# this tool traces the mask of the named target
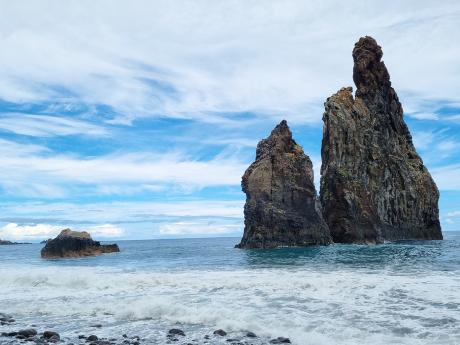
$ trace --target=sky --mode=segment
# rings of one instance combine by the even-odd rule
[[[372,35],[383,48],[384,60],[402,104],[417,149],[440,189],[440,214],[443,231],[460,230],[460,44],[460,1],[296,1],[162,1],[158,0],[94,1],[0,0],[0,201],[0,239],[35,241],[55,236],[63,227],[90,231],[94,238],[102,240],[230,236],[241,236],[243,229],[243,208],[245,197],[240,185],[242,173],[254,159],[257,142],[266,136],[279,121],[286,118],[296,140],[313,160],[316,184],[319,180],[323,104],[328,97],[344,86],[353,86],[351,51],[360,36]]]

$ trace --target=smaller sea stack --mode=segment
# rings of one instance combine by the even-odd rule
[[[325,245],[331,243],[331,239],[328,227],[323,219],[313,180],[313,169],[311,160],[293,139],[287,123],[284,119],[271,133],[269,137],[258,143],[255,162],[251,164],[244,174],[242,181],[242,188],[246,195],[246,203],[244,208],[245,226],[243,238],[236,248],[272,248],[290,246]]]
[[[120,252],[119,248],[117,244],[101,245],[99,241],[93,241],[89,233],[84,231],[80,232],[69,229],[65,229],[55,238],[47,241],[45,246],[41,251],[41,258],[65,258],[80,257],[100,255],[100,254],[107,253]]]

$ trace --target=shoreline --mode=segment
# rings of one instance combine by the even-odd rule
[[[251,331],[229,332],[222,329],[214,329],[203,326],[206,330],[201,338],[189,334],[180,327],[180,324],[172,324],[170,329],[166,329],[157,337],[143,337],[136,334],[130,334],[125,330],[121,334],[101,335],[103,327],[102,323],[88,326],[95,330],[91,332],[75,331],[73,336],[66,335],[64,336],[60,334],[58,327],[46,327],[38,326],[38,323],[31,324],[24,328],[18,326],[16,318],[9,314],[0,312],[0,322],[1,326],[0,339],[0,344],[5,345],[28,344],[37,344],[41,345],[52,344],[81,345],[131,345],[154,344],[181,344],[194,345],[217,344],[240,345],[285,344],[291,344],[291,339],[284,337],[270,338],[260,337]]]

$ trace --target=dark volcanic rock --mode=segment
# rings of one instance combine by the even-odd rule
[[[312,162],[302,149],[292,138],[292,134],[284,119],[272,132],[268,138],[259,142],[256,153],[256,159],[245,172],[242,181],[242,188],[246,195],[246,203],[244,208],[245,222],[244,235],[238,248],[273,248],[283,246],[303,246],[319,244],[323,245],[331,243],[329,231],[322,217],[319,203],[313,181],[313,175]]]
[[[278,337],[278,338],[270,340],[270,344],[290,344],[291,342],[289,338],[282,337]]]
[[[176,335],[185,336],[185,332],[180,329],[171,329],[168,331],[168,335],[173,336],[178,336]]]
[[[51,331],[45,331],[43,334],[43,338],[50,342],[58,342],[60,340],[60,336],[57,332]]]
[[[347,243],[378,243],[388,240],[419,239],[442,239],[438,210],[439,191],[415,149],[408,128],[403,119],[403,109],[391,84],[388,72],[382,60],[382,49],[372,37],[364,37],[357,42],[353,51],[354,66],[353,78],[357,88],[355,99],[352,94],[352,88],[344,88],[329,98],[325,104],[321,176],[321,200],[324,217],[329,226],[334,242]]]
[[[65,229],[54,239],[47,241],[45,246],[41,251],[42,258],[54,258],[73,257],[92,256],[106,253],[119,252],[118,245],[114,244],[108,245],[101,245],[100,242],[92,240],[90,234],[86,232],[81,232],[73,231],[69,229]]]
[[[26,338],[32,337],[37,335],[37,331],[34,329],[25,329],[17,332],[17,336],[20,336]]]
[[[225,330],[219,329],[217,331],[216,329],[213,333],[214,335],[225,336],[227,335],[227,332],[223,331]]]

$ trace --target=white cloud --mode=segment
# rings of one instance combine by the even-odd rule
[[[162,235],[174,236],[177,235],[216,235],[229,234],[237,232],[242,229],[242,224],[229,224],[213,222],[176,222],[174,223],[169,223],[161,225],[159,232]]]
[[[90,227],[85,229],[84,230],[90,233],[93,238],[104,238],[108,237],[109,238],[122,236],[124,233],[124,229],[121,228],[117,226],[110,224],[102,224],[104,225],[99,225]]]
[[[0,238],[11,240],[32,240],[49,238],[54,237],[63,229],[63,227],[54,225],[46,224],[20,225],[15,223],[8,223],[0,229]]]
[[[43,137],[73,135],[104,136],[108,134],[105,128],[100,126],[88,123],[80,120],[62,117],[45,115],[36,115],[17,113],[2,114],[0,118],[0,130],[4,130],[24,135]]]
[[[56,237],[67,226],[46,224],[26,224],[22,225],[15,223],[9,223],[0,228],[0,238],[3,239],[13,240],[17,241],[40,240]],[[119,237],[123,235],[125,231],[121,228],[110,224],[102,224],[83,229],[74,228],[79,231],[84,230],[89,232],[93,238],[100,238]]]
[[[411,117],[420,120],[439,120],[439,116],[437,114],[433,113],[415,112],[417,113],[413,113],[407,114]]]
[[[155,202],[144,202],[140,201],[122,202],[79,203],[63,202],[42,202],[6,203],[0,204],[0,214],[9,218],[5,221],[18,223],[26,218],[28,223],[56,223],[68,227],[72,224],[83,224],[87,222],[97,224],[109,223],[114,224],[126,222],[165,222],[165,219],[192,218],[212,219],[210,218],[230,219],[242,221],[244,200],[193,200],[163,200]]]
[[[442,190],[460,191],[460,178],[459,180],[460,172],[460,164],[453,164],[446,166],[438,167],[431,170],[431,173],[439,189]]]
[[[150,238],[177,235],[205,235],[241,232],[243,228],[243,200],[193,200],[163,200],[155,202],[143,202],[139,201],[123,202],[77,203],[50,203],[40,202],[8,203],[0,204],[0,221],[5,224],[0,230],[0,238],[11,239],[41,239],[55,236],[64,228],[89,231],[96,238],[112,237],[129,238]],[[5,231],[8,228],[16,231]]]
[[[239,185],[243,173],[247,164],[239,161],[235,158],[218,156],[209,160],[195,160],[174,152],[159,154],[140,153],[132,154],[115,154],[90,158],[83,158],[62,154],[48,155],[36,154],[47,149],[40,150],[40,146],[31,146],[5,141],[7,144],[5,148],[0,147],[3,167],[0,171],[0,186],[8,193],[18,195],[35,196],[41,193],[46,197],[58,197],[72,192],[72,188],[76,188],[78,184],[89,185],[98,185],[99,190],[106,194],[115,193],[119,191],[124,194],[133,188],[139,190],[160,191],[168,186],[186,191],[208,187],[230,185]]]
[[[375,1],[372,6],[360,1],[351,1],[345,6],[338,0],[316,2],[294,1],[281,2],[253,1],[218,2],[214,1],[182,2],[160,1],[119,1],[115,7],[110,1],[73,1],[65,3],[43,0],[32,2],[18,1],[3,1],[0,17],[0,41],[2,48],[0,59],[0,98],[15,102],[39,101],[96,103],[110,106],[123,115],[117,122],[125,122],[140,116],[170,116],[212,122],[224,121],[216,112],[251,111],[263,112],[267,117],[283,114],[291,121],[320,123],[324,99],[342,86],[351,85],[351,52],[354,42],[361,36],[368,34],[375,36],[386,52],[384,58],[399,94],[415,95],[414,111],[420,113],[419,100],[440,98],[459,101],[459,72],[456,66],[460,56],[460,47],[451,43],[451,38],[459,33],[458,16],[460,6],[457,1],[404,1],[387,6],[386,1]]]

